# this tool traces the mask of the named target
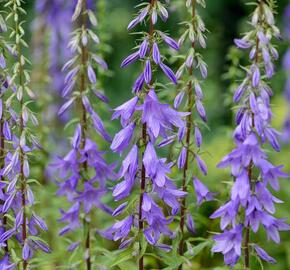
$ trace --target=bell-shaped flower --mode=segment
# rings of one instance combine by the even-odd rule
[[[178,112],[171,108],[168,104],[164,104],[160,103],[153,89],[151,89],[146,97],[144,104],[139,108],[143,110],[142,119],[142,123],[146,123],[147,125],[148,132],[150,136],[152,141],[155,141],[158,136],[167,137],[167,132],[171,130],[175,127],[179,129],[185,126],[184,122],[181,118],[187,115],[187,113]]]
[[[224,256],[224,261],[226,265],[234,266],[237,262],[241,254],[243,235],[242,237],[243,226],[240,224],[230,230],[226,230],[222,233],[213,237],[215,242],[215,243],[212,249],[213,252],[221,252]]]

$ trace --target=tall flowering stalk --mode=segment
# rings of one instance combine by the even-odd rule
[[[284,125],[283,138],[286,142],[290,142],[290,108],[289,110],[290,104],[290,55],[290,48],[288,48],[283,60],[283,67],[286,72],[287,76],[287,81],[285,87],[285,94],[288,106],[288,109],[285,123]],[[285,10],[284,16],[285,30],[285,36],[288,42],[290,41],[290,5],[288,5]]]
[[[221,218],[220,226],[224,233],[214,236],[215,243],[212,252],[221,252],[224,256],[225,264],[234,266],[244,252],[244,269],[250,269],[250,256],[254,255],[270,263],[275,263],[275,259],[271,257],[259,246],[251,241],[251,231],[256,234],[261,224],[267,233],[267,237],[277,243],[280,243],[279,231],[290,230],[284,219],[274,218],[275,208],[274,203],[283,203],[270,193],[269,186],[275,190],[279,189],[278,177],[289,177],[289,175],[281,171],[283,166],[275,166],[270,163],[264,147],[268,142],[275,151],[279,152],[280,148],[277,138],[278,132],[271,127],[272,114],[270,104],[270,97],[274,94],[267,82],[274,74],[273,60],[278,59],[278,54],[271,42],[273,37],[279,38],[280,33],[275,24],[273,13],[274,1],[259,0],[251,19],[252,30],[246,33],[242,39],[236,39],[235,44],[242,49],[250,49],[250,66],[245,68],[246,76],[234,94],[234,101],[239,107],[236,117],[237,128],[234,133],[236,148],[224,158],[218,167],[222,168],[230,166],[232,174],[235,180],[231,190],[231,199],[210,217],[215,218]]]
[[[9,115],[9,121],[3,121],[3,135],[10,147],[5,149],[6,155],[4,165],[1,171],[1,176],[5,181],[5,186],[6,192],[3,197],[5,201],[1,213],[10,217],[6,225],[6,230],[0,237],[1,246],[13,237],[20,246],[20,251],[15,244],[10,248],[5,251],[13,255],[14,262],[10,265],[9,256],[6,255],[1,262],[8,269],[12,269],[19,265],[19,269],[28,270],[29,262],[33,255],[34,251],[39,249],[45,252],[50,252],[49,248],[42,239],[37,236],[40,230],[48,230],[45,222],[33,212],[34,196],[30,186],[33,180],[29,179],[30,173],[30,166],[29,162],[33,155],[33,150],[39,146],[38,140],[31,131],[30,124],[37,125],[37,120],[34,114],[29,107],[30,99],[36,97],[29,87],[30,75],[26,67],[29,62],[22,53],[23,49],[27,44],[23,37],[25,33],[22,24],[21,17],[26,14],[22,6],[23,2],[12,0],[6,2],[5,7],[8,9],[6,21],[11,20],[12,26],[10,36],[14,39],[14,43],[8,47],[14,59],[13,65],[11,68],[11,78],[3,78],[7,81],[7,85],[12,90],[2,107],[4,113]]]
[[[143,70],[133,85],[133,91],[134,97],[115,109],[113,119],[120,118],[123,129],[115,135],[111,147],[113,151],[118,153],[129,152],[123,160],[118,176],[121,181],[113,189],[114,200],[123,202],[112,214],[116,217],[121,215],[124,217],[107,230],[102,232],[103,236],[115,241],[121,240],[120,248],[134,249],[133,243],[138,243],[137,257],[140,270],[144,269],[144,259],[147,243],[168,251],[170,247],[159,242],[162,235],[173,237],[173,233],[169,230],[169,225],[180,209],[179,199],[187,194],[183,191],[178,190],[169,177],[172,164],[168,164],[164,158],[159,158],[156,152],[156,146],[164,146],[173,142],[177,136],[180,142],[184,136],[185,124],[182,118],[188,114],[178,112],[171,108],[168,104],[164,104],[159,101],[157,94],[159,90],[158,86],[157,71],[161,70],[175,85],[177,80],[173,72],[164,62],[165,57],[160,54],[160,46],[163,42],[173,49],[178,51],[179,45],[164,32],[157,30],[155,26],[159,18],[165,22],[168,17],[168,13],[162,1],[152,0],[141,4],[137,16],[128,24],[129,31],[139,24],[145,23],[149,25],[148,32],[142,32],[139,45],[122,63],[120,67],[124,68],[138,60],[141,64]],[[179,130],[178,134],[173,133],[175,128]]]
[[[99,116],[94,109],[94,104],[89,101],[97,98],[101,103],[106,103],[107,99],[101,91],[97,90],[98,82],[94,67],[104,69],[108,69],[104,60],[94,52],[94,48],[98,45],[100,41],[94,30],[97,25],[97,20],[94,14],[88,5],[88,1],[84,0],[78,0],[75,6],[74,13],[72,17],[72,22],[81,26],[72,33],[72,37],[69,43],[69,47],[73,55],[72,59],[64,65],[63,70],[67,72],[65,79],[65,86],[62,91],[62,94],[67,100],[59,110],[59,115],[61,115],[74,105],[79,110],[79,116],[70,123],[76,123],[73,137],[71,141],[72,148],[64,158],[60,158],[54,165],[59,169],[60,177],[63,181],[59,183],[58,195],[65,195],[72,205],[70,209],[66,211],[61,210],[62,216],[61,221],[69,223],[60,232],[61,235],[83,228],[84,232],[84,239],[78,239],[68,247],[68,251],[73,251],[82,243],[86,269],[93,269],[92,252],[92,240],[91,231],[94,229],[91,220],[92,215],[97,207],[111,214],[111,209],[104,204],[101,199],[106,192],[106,180],[114,177],[113,170],[115,166],[107,164],[103,156],[96,143],[93,139],[97,133],[106,141],[112,140],[105,130],[104,126]]]
[[[38,88],[43,88],[43,91],[39,91],[40,98],[42,102],[40,109],[42,113],[41,126],[41,140],[44,149],[43,176],[45,180],[53,177],[55,171],[48,164],[54,159],[56,155],[61,155],[67,151],[68,146],[63,138],[56,130],[60,129],[63,125],[70,117],[69,113],[64,114],[57,118],[57,112],[61,106],[62,102],[61,92],[65,86],[65,74],[62,68],[67,61],[72,58],[72,52],[66,47],[70,40],[70,35],[74,27],[71,22],[71,18],[73,14],[76,1],[62,0],[39,0],[35,2],[35,8],[38,16],[34,23],[34,29],[35,39],[40,39],[39,43],[39,47],[35,49],[35,60],[41,68],[35,65],[33,83],[37,83]],[[88,5],[91,10],[95,10],[92,0],[88,0]],[[54,130],[48,129],[47,126],[55,127]],[[55,145],[53,150],[49,149],[51,145]],[[44,66],[48,62],[48,67]],[[45,75],[46,80],[42,80]],[[41,34],[37,33],[39,30]]]
[[[7,99],[8,81],[10,79],[8,74],[8,70],[6,62],[6,54],[10,55],[5,38],[1,35],[5,32],[7,32],[7,26],[1,14],[0,16],[0,29],[1,33],[0,40],[0,79],[1,77],[0,86],[0,146],[0,166],[1,172],[5,167],[5,157],[8,151],[7,146],[5,141],[6,139],[6,133],[8,122],[9,115],[6,113],[5,103]],[[7,228],[7,217],[2,210],[5,203],[6,195],[6,189],[5,179],[2,173],[0,174],[0,198],[1,202],[0,207],[1,218],[0,223],[0,229],[1,235],[5,233]],[[3,261],[6,257],[7,259],[9,250],[8,242],[7,240],[2,242],[0,246],[4,253]]]
[[[177,72],[177,76],[181,81],[183,86],[175,98],[174,106],[177,110],[185,99],[186,110],[188,113],[186,120],[185,138],[182,142],[182,146],[177,163],[178,168],[183,171],[182,180],[182,191],[187,192],[189,185],[193,185],[195,189],[197,198],[197,205],[201,204],[203,200],[212,200],[213,196],[202,182],[196,178],[190,165],[191,158],[194,159],[199,170],[205,175],[207,175],[207,168],[204,162],[201,158],[199,154],[202,143],[202,136],[199,127],[199,121],[194,119],[194,115],[195,111],[203,122],[207,122],[206,113],[202,103],[203,95],[201,87],[201,81],[195,71],[199,70],[202,79],[207,78],[207,68],[202,56],[196,49],[198,43],[202,48],[206,48],[205,35],[205,26],[203,21],[197,11],[197,5],[205,6],[204,1],[188,0],[186,4],[190,14],[190,20],[183,23],[187,28],[180,38],[179,43],[181,45],[188,42],[190,46],[185,56],[184,61]],[[181,208],[180,221],[179,225],[182,236],[179,246],[179,254],[183,257],[185,247],[184,238],[185,222],[190,231],[194,232],[194,222],[186,203],[185,196],[181,201]],[[178,268],[182,270],[182,265]]]
[[[73,56],[67,47],[73,27],[71,23],[71,18],[74,10],[73,9],[75,5],[74,1],[60,0],[39,0],[35,2],[36,17],[33,23],[32,29],[33,37],[33,61],[32,82],[39,90],[37,93],[39,100],[39,108],[41,116],[39,132],[43,149],[43,157],[40,164],[43,175],[43,182],[47,182],[48,179],[51,179],[54,172],[52,166],[48,166],[53,158],[57,155],[65,153],[68,146],[65,139],[57,130],[61,129],[64,123],[69,117],[68,113],[61,117],[57,117],[57,112],[62,104],[61,92],[64,87],[65,74],[62,70],[63,65]]]

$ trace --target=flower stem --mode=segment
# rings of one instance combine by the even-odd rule
[[[81,56],[82,72],[80,78],[80,88],[81,98],[84,91],[85,93],[86,87],[86,69],[88,57],[87,56],[87,47],[85,46],[81,43]],[[83,100],[80,100],[81,106],[81,117],[80,121],[81,125],[81,144],[80,148],[83,149],[85,146],[86,139],[87,121],[87,115],[85,107],[82,101]],[[82,3],[82,23],[81,21],[82,27],[82,31],[86,32],[86,24],[87,20],[86,13],[86,0],[83,0]],[[87,169],[87,165],[85,161],[84,165],[85,169]]]
[[[250,263],[249,245],[250,239],[250,228],[248,225],[246,228],[245,243],[245,247],[244,264],[244,270],[249,270],[250,268],[249,269]]]
[[[187,191],[187,187],[186,183],[188,172],[189,159],[190,149],[191,136],[192,130],[192,112],[193,100],[192,85],[192,81],[190,80],[188,84],[187,90],[188,106],[187,111],[189,114],[186,118],[186,140],[185,144],[186,150],[186,157],[185,164],[183,170],[182,189],[185,193]],[[185,197],[181,199],[181,203],[180,224],[179,224],[181,235],[181,239],[179,245],[179,255],[183,257],[184,251],[184,229],[185,221],[186,203],[186,199]],[[195,11],[195,0],[193,0],[192,3],[192,25],[194,25]],[[191,66],[188,70],[188,71],[190,78],[193,74],[193,69]],[[182,270],[182,263],[178,268],[178,270]],[[195,45],[193,42],[191,45],[193,49]]]
[[[87,221],[88,228],[87,228],[88,230],[86,238],[86,251],[88,251],[88,257],[86,258],[86,262],[87,270],[91,270],[91,265],[90,250],[90,225]]]
[[[23,115],[23,110],[24,104],[23,95],[21,95],[21,97],[19,101],[20,105],[20,121],[19,134],[20,132],[19,139],[20,162],[20,169],[21,191],[21,202],[23,211],[22,232],[22,242],[23,248],[27,238],[27,234],[26,213],[26,179],[24,173],[24,166],[25,154],[20,144],[21,140],[24,135],[25,129]],[[23,78],[24,74],[22,59],[22,51],[21,47],[20,42],[19,40],[16,40],[17,53],[18,57],[19,68],[18,69],[19,81],[19,85],[21,88],[23,92],[25,88],[24,86],[24,82]],[[20,29],[19,20],[17,19],[15,22],[15,30],[16,36],[21,36]],[[28,266],[28,262],[27,260],[23,260],[23,270],[26,270]],[[18,17],[17,10],[14,10],[15,14],[14,14],[18,19]],[[15,5],[18,9],[18,5],[15,1]]]
[[[87,82],[86,69],[87,65],[88,57],[87,47],[82,44],[84,43],[81,43],[81,56],[82,72],[80,78],[80,89],[81,97],[84,92],[85,92],[86,88],[86,80]],[[81,99],[80,101],[81,109],[81,116],[80,120],[81,128],[81,141],[80,148],[81,150],[85,148],[86,141],[87,121],[87,114],[86,109]],[[91,270],[91,258],[90,231],[90,221],[86,220],[86,217],[84,220],[85,226],[83,227],[87,229],[87,234],[85,240],[86,265],[86,270]],[[87,7],[86,4],[86,0],[82,0],[82,16],[81,23],[82,31],[86,33],[87,22],[87,18],[86,11]],[[82,165],[84,171],[87,171],[87,162],[85,161]]]
[[[1,170],[4,168],[5,164],[5,147],[4,128],[4,112],[5,110],[3,100],[2,102],[2,117],[0,121],[0,168]],[[6,230],[7,222],[7,218],[4,213],[2,220],[2,222],[4,230]],[[6,239],[5,243],[5,247],[4,249],[6,253],[9,251],[8,242]],[[3,182],[4,178],[1,174],[0,179],[1,182],[2,180]],[[4,187],[2,191],[4,195],[5,194],[5,190]],[[0,97],[2,98],[4,96]],[[2,95],[2,93],[0,94]]]
[[[249,223],[246,227],[245,237],[244,244],[245,248],[244,253],[244,270],[249,270],[250,268],[250,250],[249,246],[250,240],[250,228]],[[253,161],[251,161],[249,166],[248,169],[248,177],[250,182],[251,188],[252,191],[254,185],[252,185],[252,180],[251,182],[252,176],[252,171]],[[252,121],[254,124],[254,117],[252,117]]]
[[[182,188],[182,189],[185,193],[187,190],[186,181],[188,173],[189,154],[189,150],[191,138],[192,118],[191,110],[192,108],[192,101],[191,103],[192,97],[192,85],[191,81],[188,85],[188,107],[187,111],[191,114],[187,116],[186,121],[187,130],[186,133],[186,143],[185,141],[186,149],[186,158],[184,167],[183,171]],[[182,239],[180,240],[179,247],[179,254],[182,256],[184,253],[184,240],[183,238],[185,221],[186,203],[186,198],[182,198],[181,203],[181,212],[180,216],[181,216],[179,225],[182,236]],[[189,70],[190,75],[192,75],[192,69]],[[182,268],[182,264],[178,269],[181,270]]]
[[[144,226],[144,224],[142,218],[142,212],[143,196],[145,191],[146,183],[146,170],[144,165],[142,161],[141,176],[140,190],[139,207],[139,234],[140,236],[143,230]],[[146,149],[147,143],[147,126],[145,122],[142,126],[142,140],[144,149]],[[150,19],[149,34],[149,39],[153,39],[154,29],[154,25],[152,21],[152,19]],[[139,264],[139,270],[144,270],[144,255],[139,258],[138,266]],[[153,9],[156,0],[150,0],[150,8]],[[139,242],[139,248],[140,254],[142,249],[141,243],[140,239]],[[142,156],[143,158],[144,153],[143,151]]]
[[[141,236],[144,226],[142,219],[142,212],[143,196],[145,191],[146,179],[146,170],[144,165],[142,162],[141,177],[140,191],[139,208],[139,231]],[[142,127],[142,138],[143,144],[146,148],[147,140],[147,127],[145,122]],[[144,258],[142,255],[139,260],[139,270],[144,270]],[[141,253],[142,246],[141,248],[141,244],[139,241],[139,249]]]
[[[245,248],[244,253],[244,270],[249,270],[250,268],[250,250],[249,246],[250,242],[250,226],[249,223],[246,227],[245,237],[244,244]],[[252,193],[253,191],[254,186],[252,183],[252,172],[253,162],[252,159],[248,168],[248,177],[250,182],[251,188]],[[255,64],[258,64],[259,60],[259,44],[260,42],[258,36],[256,39],[256,47],[255,60],[254,58]],[[254,128],[255,127],[254,114],[252,114],[252,128]],[[260,12],[260,16],[261,18],[262,10],[262,1],[260,1],[260,6],[259,4]]]

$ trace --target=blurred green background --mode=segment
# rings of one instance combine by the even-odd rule
[[[204,103],[208,114],[210,130],[204,129],[204,149],[206,154],[203,156],[209,168],[209,175],[202,179],[213,191],[217,192],[218,201],[206,203],[199,209],[195,210],[197,232],[196,236],[209,237],[212,231],[219,232],[218,221],[212,221],[207,218],[229,195],[227,186],[224,182],[230,180],[230,171],[217,169],[216,165],[233,147],[231,136],[233,129],[233,111],[231,106],[232,90],[231,86],[235,81],[236,73],[236,69],[229,68],[230,62],[227,56],[229,54],[239,57],[240,53],[230,48],[233,43],[233,39],[248,29],[247,20],[253,6],[246,5],[247,1],[237,0],[207,0],[207,9],[200,10],[209,31],[207,43],[208,47],[202,52],[208,65],[209,75],[203,86],[205,97]],[[111,71],[111,76],[103,79],[103,84],[107,95],[110,99],[110,105],[113,109],[131,96],[131,87],[138,73],[136,65],[121,71],[120,64],[123,58],[127,56],[135,45],[134,36],[129,34],[125,28],[135,12],[134,7],[141,1],[125,0],[106,0],[106,13],[101,23],[107,35],[110,52],[105,56]],[[80,268],[69,268],[70,256],[65,249],[67,242],[64,238],[59,237],[57,233],[61,226],[56,220],[60,217],[58,209],[66,205],[65,199],[55,196],[56,187],[53,181],[47,181],[44,187],[36,187],[37,207],[39,212],[46,220],[50,229],[45,237],[52,247],[53,253],[49,255],[40,254],[35,269],[43,270],[60,269],[82,269]],[[265,265],[263,269],[272,270],[285,270],[290,269],[290,232],[281,232],[281,244],[277,245],[266,240],[265,233],[261,231],[255,238],[260,245],[279,262],[275,265]],[[287,105],[283,96],[286,74],[281,68],[281,58],[277,65],[277,73],[271,82],[275,95],[273,100],[274,126],[281,130],[287,109]],[[185,268],[194,270],[209,269],[221,270],[228,268],[223,267],[222,257],[218,255],[211,256],[209,247],[195,258],[191,267]],[[169,21],[160,27],[168,30],[172,37],[178,39],[182,30],[179,24],[187,15],[184,10],[177,10],[172,8]],[[281,192],[275,194],[286,203],[277,206],[277,216],[288,218],[290,214],[290,180],[281,180]],[[280,154],[269,151],[274,164],[285,164],[285,171],[290,172],[290,147],[284,145]],[[37,15],[34,11],[34,1],[28,0],[27,5],[28,11],[26,27],[32,30],[32,23]],[[289,1],[279,0],[277,11],[277,24],[283,29],[282,13]],[[103,215],[97,215],[96,222],[102,229],[112,224],[112,219]],[[159,269],[163,267],[152,256],[146,260],[146,269]],[[96,244],[111,249],[118,247],[112,242],[100,239],[96,234]],[[136,269],[136,264],[133,259],[120,264],[120,269]],[[276,42],[282,57],[288,45],[287,41]],[[101,263],[106,257],[102,251],[95,249],[96,260]],[[118,121],[109,124],[109,128],[112,133],[118,129]],[[55,132],[64,137],[68,134],[59,126]],[[253,260],[252,269],[261,269],[258,263]],[[30,31],[29,40],[35,39],[36,32]],[[170,95],[172,98],[176,91],[173,87],[169,87]],[[117,160],[119,156],[109,155],[108,159]],[[238,265],[235,269],[243,269]],[[170,4],[174,7],[175,0]],[[176,65],[173,70],[178,70]],[[45,86],[41,91],[46,91]]]

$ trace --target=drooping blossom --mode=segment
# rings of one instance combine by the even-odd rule
[[[220,227],[224,232],[214,237],[215,243],[212,252],[221,252],[224,256],[224,263],[233,267],[238,261],[241,256],[241,242],[244,237],[244,268],[249,269],[251,255],[255,254],[269,263],[275,263],[274,259],[267,254],[265,250],[253,243],[250,237],[250,232],[257,233],[260,227],[265,230],[269,240],[280,243],[279,231],[289,230],[290,226],[286,224],[284,219],[279,219],[273,216],[275,212],[275,203],[283,203],[272,194],[270,189],[279,190],[278,178],[286,178],[290,176],[281,170],[283,166],[272,165],[264,148],[266,144],[270,145],[274,151],[279,152],[280,148],[278,138],[279,134],[271,125],[272,115],[270,101],[273,92],[267,82],[274,75],[274,67],[273,60],[277,59],[278,55],[276,50],[271,43],[273,37],[280,38],[280,33],[275,24],[272,7],[266,1],[258,1],[256,8],[252,16],[251,22],[252,30],[246,33],[243,38],[234,40],[237,47],[244,50],[250,50],[250,66],[246,68],[247,74],[234,95],[234,103],[239,105],[236,120],[237,126],[233,135],[236,146],[232,152],[225,156],[218,166],[220,168],[231,167],[231,173],[235,180],[231,189],[230,200],[211,215],[212,218],[221,218]]]
[[[69,42],[68,45],[72,58],[64,65],[63,69],[66,73],[64,80],[65,84],[62,90],[62,95],[66,100],[59,110],[59,115],[61,115],[75,106],[79,107],[78,121],[74,127],[74,132],[71,142],[71,148],[65,156],[57,158],[53,164],[54,169],[58,171],[59,179],[58,183],[59,189],[57,193],[59,195],[65,196],[72,206],[67,210],[61,209],[61,216],[60,221],[68,224],[60,231],[60,235],[68,235],[73,237],[76,230],[84,228],[85,232],[83,239],[76,239],[67,249],[73,251],[81,246],[85,255],[85,261],[86,269],[91,269],[93,263],[91,255],[92,251],[91,247],[93,224],[91,220],[92,213],[99,209],[112,215],[112,209],[103,202],[103,197],[107,190],[107,180],[115,178],[114,170],[115,166],[107,163],[104,157],[104,152],[100,149],[95,140],[97,135],[106,142],[110,142],[111,138],[107,132],[104,124],[95,109],[95,101],[99,100],[103,103],[107,103],[107,98],[100,91],[95,89],[99,86],[97,73],[101,69],[107,69],[107,65],[100,55],[95,52],[95,48],[100,41],[95,31],[97,24],[97,20],[92,10],[90,1],[80,0],[74,3],[74,10],[71,25],[80,25],[80,28],[75,29]]]
[[[197,205],[199,205],[204,201],[210,201],[214,199],[213,194],[213,193],[209,191],[207,187],[199,180],[196,177],[193,181],[193,183],[195,190],[197,198]]]
[[[233,228],[229,230],[226,230],[222,233],[218,235],[214,236],[215,245],[213,246],[212,251],[215,252],[221,252],[224,256],[225,264],[232,266],[234,266],[237,262],[242,252],[242,246],[243,234],[242,236],[243,227],[240,223],[239,225],[237,225]]]
[[[161,236],[174,237],[174,233],[168,227],[180,208],[179,200],[187,194],[183,191],[179,190],[170,178],[172,163],[167,163],[166,158],[160,158],[157,154],[156,146],[161,145],[165,146],[177,139],[183,140],[185,125],[183,118],[188,114],[177,111],[167,104],[161,102],[158,96],[158,74],[164,74],[174,85],[177,81],[175,74],[165,62],[165,58],[160,52],[161,45],[164,44],[177,51],[180,45],[168,35],[154,28],[159,19],[166,22],[168,14],[162,1],[153,0],[142,6],[136,17],[128,25],[129,30],[133,29],[137,24],[148,22],[150,30],[142,35],[138,48],[123,60],[120,67],[124,68],[136,62],[140,62],[144,64],[140,75],[138,75],[132,90],[134,97],[130,99],[115,109],[112,119],[120,118],[122,126],[121,131],[117,132],[110,147],[113,151],[121,154],[123,159],[118,175],[119,181],[112,190],[115,201],[122,201],[113,214],[118,220],[115,224],[100,233],[105,237],[114,241],[121,240],[120,248],[124,249],[128,247],[134,242],[138,243],[141,251],[141,240],[142,234],[150,245],[168,251],[170,247],[161,243]],[[140,270],[144,266],[143,257],[139,259]],[[138,197],[134,196],[136,189]]]

